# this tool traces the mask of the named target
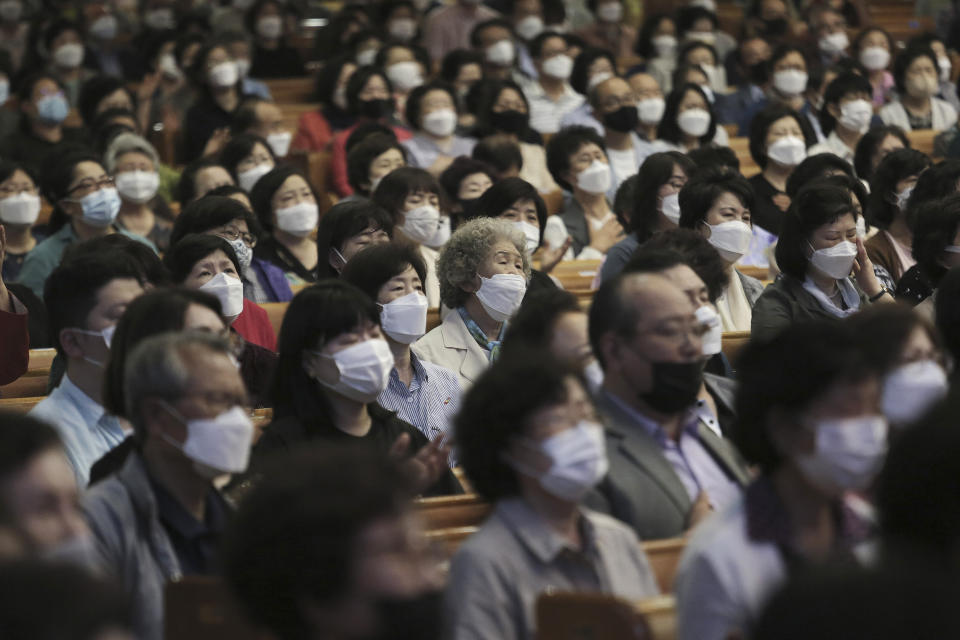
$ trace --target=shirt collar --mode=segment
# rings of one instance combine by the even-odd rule
[[[65,373],[58,387],[67,398],[79,411],[90,428],[94,428],[105,415],[105,408],[94,400],[72,382],[69,376]]]
[[[606,398],[627,415],[631,420],[637,424],[649,435],[656,440],[661,447],[666,446],[667,436],[661,425],[638,411],[621,399],[606,390],[602,390]],[[687,410],[683,418],[682,431],[693,437],[697,437],[699,432],[699,423],[700,417],[695,405]]]
[[[802,285],[804,289],[816,299],[827,312],[836,317],[842,318],[851,315],[859,310],[860,302],[860,298],[858,292],[848,278],[841,278],[836,281],[843,300],[846,305],[847,309],[842,309],[835,304],[813,281],[808,275]]]
[[[420,388],[420,386],[428,381],[428,375],[426,370],[411,349],[410,354],[411,365],[413,372],[413,376],[409,387],[409,391],[414,391]],[[390,378],[391,382],[395,381],[400,384],[399,375],[396,367],[393,367],[390,374]]]
[[[227,519],[226,508],[215,489],[211,488],[205,499],[205,521],[201,522],[185,509],[181,503],[161,485],[150,478],[150,482],[156,501],[159,517],[167,527],[175,531],[184,539],[191,540],[206,534],[222,532]]]
[[[499,500],[494,509],[521,542],[526,547],[543,563],[553,562],[565,549],[575,553],[588,553],[595,548],[596,540],[594,527],[587,517],[581,511],[578,525],[584,545],[582,550],[574,548],[569,541],[550,527],[543,519],[523,498],[516,497]]]

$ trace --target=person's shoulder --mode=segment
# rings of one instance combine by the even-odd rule
[[[459,376],[453,371],[446,367],[426,360],[420,359],[420,364],[422,365],[428,376],[434,377],[442,379],[446,383],[455,385],[459,388]]]
[[[581,513],[595,529],[598,535],[601,535],[610,540],[614,540],[632,545],[638,546],[639,542],[635,530],[623,522],[607,514],[592,510],[586,507],[581,507]]]

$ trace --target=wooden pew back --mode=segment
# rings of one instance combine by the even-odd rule
[[[165,588],[164,633],[165,640],[208,640],[212,638],[229,638],[233,640],[272,640],[272,634],[259,631],[249,622],[238,607],[229,591],[219,578],[204,576],[187,576],[177,581],[169,582]]]
[[[727,332],[722,335],[722,343],[721,347],[723,353],[731,363],[735,362],[736,358],[740,351],[750,341],[750,331],[742,332]]]
[[[29,353],[28,369],[24,375],[10,384],[0,387],[0,398],[28,398],[46,395],[51,365],[56,353],[55,349],[48,348],[46,349],[31,349]]]
[[[652,638],[649,627],[642,614],[628,601],[608,595],[595,593],[544,593],[537,599],[536,606],[537,637],[550,640],[648,640]]]

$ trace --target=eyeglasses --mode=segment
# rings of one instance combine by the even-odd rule
[[[113,176],[104,176],[98,179],[86,178],[76,185],[68,189],[67,193],[72,194],[79,191],[83,191],[86,194],[99,190],[107,188],[113,188],[115,183]]]
[[[257,237],[247,232],[243,232],[235,227],[225,227],[215,232],[221,237],[232,242],[241,239],[248,247],[253,248],[257,243]]]

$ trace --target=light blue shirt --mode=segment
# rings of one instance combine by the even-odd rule
[[[72,382],[68,375],[64,375],[60,385],[30,411],[28,415],[48,423],[56,429],[62,441],[69,461],[74,471],[79,489],[84,489],[88,485],[91,466],[104,455],[122,442],[127,436],[116,417],[106,414],[104,407],[92,399]]]
[[[273,100],[268,86],[264,82],[250,78],[244,78],[242,81],[242,92],[246,95],[256,96],[265,100]]]
[[[18,282],[31,289],[38,297],[42,298],[46,279],[55,268],[60,264],[63,254],[67,247],[79,241],[71,225],[68,221],[63,227],[40,243],[29,253],[25,259],[19,275]],[[115,227],[116,232],[141,242],[147,245],[156,252],[156,247],[150,240],[126,230]]]
[[[584,102],[577,108],[563,116],[560,125],[562,129],[571,126],[585,126],[593,128],[601,137],[605,134],[603,126],[593,115],[593,110],[589,102]]]
[[[399,418],[414,426],[432,441],[439,435],[449,433],[460,405],[461,389],[457,375],[444,367],[421,360],[411,350],[411,363],[413,370],[413,376],[409,388],[400,380],[396,368],[391,371],[387,388],[378,396],[377,401],[385,409],[396,412]]]
[[[476,139],[454,136],[449,149],[443,149],[437,145],[435,141],[419,132],[416,132],[413,137],[401,143],[407,151],[409,166],[425,169],[430,168],[440,155],[455,158],[461,156],[470,156],[476,143]]]

